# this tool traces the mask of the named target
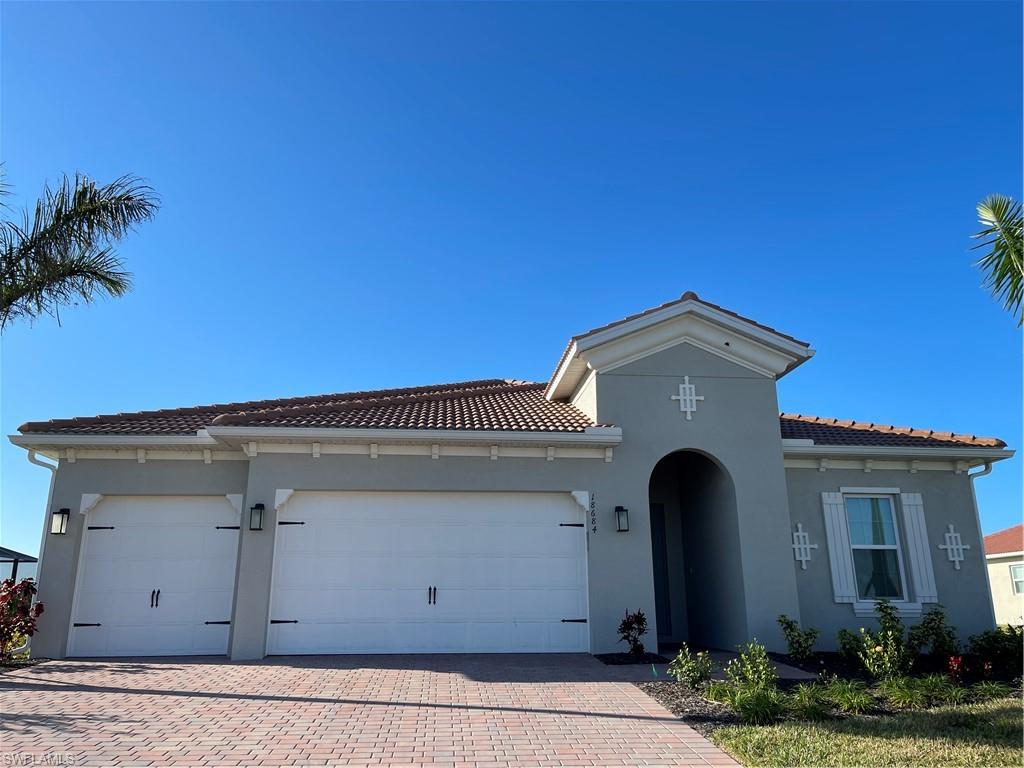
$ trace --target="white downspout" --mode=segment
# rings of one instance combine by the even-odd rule
[[[46,505],[44,512],[44,523],[42,530],[37,566],[36,577],[37,586],[39,577],[42,572],[44,553],[49,520],[49,515],[55,482],[57,466],[40,460],[35,449],[29,449],[27,456],[30,463],[48,469],[51,475]],[[25,644],[21,647],[12,651],[12,653],[23,653],[31,647],[31,638],[28,638]]]
[[[973,473],[968,472],[969,483],[976,521],[976,524],[979,535],[982,548],[982,562],[988,599],[989,612],[993,628],[996,624],[989,574],[987,558],[984,552],[984,537],[981,526],[980,515],[976,494],[974,480],[979,477],[982,477],[991,473],[993,466],[993,461],[985,461],[983,470]]]

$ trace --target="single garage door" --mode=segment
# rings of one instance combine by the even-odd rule
[[[223,654],[227,652],[239,534],[239,515],[225,497],[105,497],[87,516],[72,613],[68,656],[129,656]]]
[[[269,654],[441,652],[564,652],[588,650],[586,544],[583,511],[567,493],[295,493],[278,514],[268,645]]]

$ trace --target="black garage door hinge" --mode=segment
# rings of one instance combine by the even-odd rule
[[[98,627],[102,625],[99,623],[81,623],[75,622],[72,627]]]
[[[87,530],[114,530],[116,526],[87,526]]]
[[[205,621],[204,624],[207,625],[230,625],[231,622],[228,620],[219,620],[217,621]]]
[[[297,624],[299,620],[277,620],[271,619],[269,624]]]
[[[562,527],[577,527],[581,528],[585,527],[585,524],[579,523],[560,523],[559,526]]]
[[[236,525],[224,526],[217,525],[219,526],[215,526],[215,529],[222,530],[226,529],[229,530],[239,530],[240,526]]]
[[[278,521],[278,526],[287,525],[305,525],[304,521]]]
[[[564,618],[560,621],[563,623],[586,623],[589,621],[585,618],[567,619]]]

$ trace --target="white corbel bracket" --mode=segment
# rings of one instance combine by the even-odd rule
[[[571,495],[580,508],[584,511],[585,514],[589,513],[591,494],[587,491],[572,491]]]
[[[275,496],[275,512],[278,512],[289,500],[294,493],[294,489],[276,489]]]
[[[238,514],[241,516],[243,495],[241,494],[226,494],[225,497]]]
[[[82,494],[80,506],[80,514],[85,515],[94,509],[100,502],[104,498],[104,494],[87,493],[89,494]]]

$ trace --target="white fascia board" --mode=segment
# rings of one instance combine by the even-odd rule
[[[105,448],[120,446],[177,448],[182,449],[219,446],[219,442],[208,435],[201,436],[177,435],[89,435],[36,433],[23,435],[9,435],[8,438],[12,444],[25,448],[66,447],[84,448],[88,447]]]
[[[1010,559],[1010,558],[1017,559],[1024,558],[1024,551],[1018,551],[1016,552],[1011,552],[986,554],[985,556],[987,560],[991,560]]]
[[[844,456],[863,457],[933,458],[962,459],[972,459],[996,461],[1011,458],[1014,454],[1014,450],[993,448],[973,447],[956,448],[942,447],[929,448],[872,446],[794,445],[789,441],[783,440],[783,454],[788,457],[797,457],[801,456],[814,457]]]
[[[243,441],[257,439],[267,441],[278,440],[327,442],[332,441],[351,442],[371,441],[377,443],[404,442],[479,444],[514,444],[615,446],[622,442],[622,430],[617,427],[589,427],[583,432],[531,432],[455,430],[399,429],[294,428],[227,426],[221,427],[211,427],[207,429],[211,436],[222,441],[235,440]]]

